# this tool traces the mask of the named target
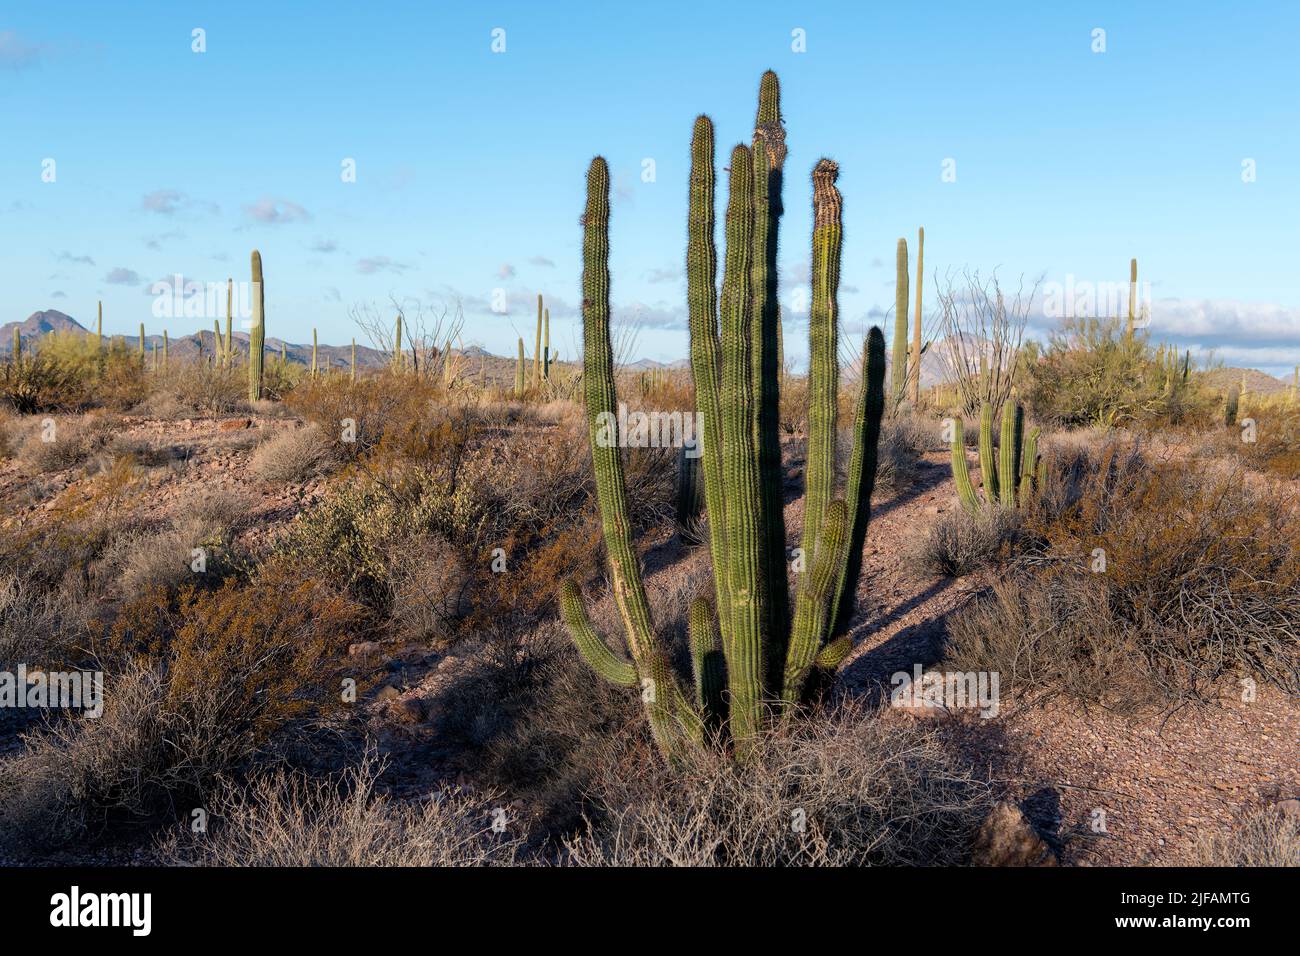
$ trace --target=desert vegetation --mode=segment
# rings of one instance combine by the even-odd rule
[[[403,300],[353,310],[365,346],[269,346],[264,290],[275,264],[250,253],[251,332],[235,334],[229,308],[210,330],[145,330],[129,338],[73,327],[36,336],[16,326],[0,378],[0,671],[44,687],[59,674],[98,675],[100,712],[55,703],[0,709],[0,860],[224,865],[866,866],[1050,863],[1296,865],[1300,777],[1300,398],[1294,385],[1263,391],[1147,337],[1135,314],[1067,319],[1045,342],[1024,336],[1035,291],[1003,289],[997,276],[923,277],[925,230],[918,231],[914,276],[906,239],[898,240],[892,339],[874,325],[857,341],[838,308],[844,229],[838,164],[822,158],[790,183],[778,78],[762,75],[751,141],[729,151],[722,216],[713,120],[699,115],[689,134],[690,191],[685,213],[689,360],[684,367],[634,367],[627,333],[612,323],[611,173],[601,156],[589,163],[582,225],[582,355],[563,361],[552,346],[550,309],[540,294],[531,340],[503,359],[467,347],[459,310],[424,311]],[[807,372],[786,365],[776,263],[779,239],[812,245]],[[783,202],[811,200],[811,237],[782,237]],[[667,421],[670,441],[637,440]]]

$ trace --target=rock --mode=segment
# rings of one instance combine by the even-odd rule
[[[1058,862],[1051,848],[1034,829],[1019,807],[1007,800],[997,804],[981,826],[972,850],[971,863],[976,866],[1021,867],[1030,866],[1056,866]]]
[[[1300,799],[1296,798],[1291,798],[1283,800],[1276,804],[1277,809],[1286,817],[1300,821]]]
[[[380,653],[381,649],[380,645],[372,640],[350,644],[347,652],[349,657],[367,657],[374,656]]]
[[[393,710],[396,717],[403,723],[414,724],[422,723],[426,719],[427,709],[424,701],[417,697],[403,698],[394,705]]]
[[[222,432],[226,432],[246,429],[252,427],[253,423],[252,419],[248,418],[241,419],[233,419],[220,422],[217,429]]]

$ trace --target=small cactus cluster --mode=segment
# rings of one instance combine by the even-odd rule
[[[1036,427],[1024,435],[1024,412],[1021,406],[1011,401],[1003,403],[998,449],[995,457],[993,438],[994,409],[987,402],[981,406],[978,448],[981,477],[985,495],[982,501],[972,482],[966,460],[964,426],[960,418],[953,419],[951,438],[952,470],[961,505],[974,516],[985,506],[995,504],[1010,508],[1026,505],[1043,485],[1046,475],[1046,464],[1038,452],[1040,429]]]
[[[588,169],[583,248],[584,387],[598,502],[616,602],[625,627],[631,660],[616,653],[589,621],[576,581],[564,581],[559,599],[564,620],[581,654],[597,674],[617,685],[639,687],[654,740],[671,760],[709,741],[729,739],[742,760],[771,714],[788,710],[803,701],[818,672],[835,668],[850,649],[846,626],[854,605],[875,475],[877,442],[884,405],[885,346],[882,331],[873,327],[865,344],[847,483],[841,497],[836,494],[838,284],[843,233],[837,164],[824,158],[813,169],[813,295],[810,313],[809,444],[803,537],[793,611],[788,584],[779,435],[779,342],[775,263],[785,147],[777,78],[769,71],[762,79],[752,148],[742,144],[731,150],[722,292],[716,284],[714,130],[707,115],[696,120],[691,146],[687,260],[690,351],[700,434],[699,467],[713,568],[714,601],[699,597],[688,610],[692,681],[680,681],[654,628],[631,533],[630,507],[618,442],[610,439],[617,403],[610,325],[609,168],[599,156]]]

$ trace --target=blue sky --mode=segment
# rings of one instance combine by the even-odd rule
[[[1157,336],[1277,373],[1300,361],[1300,67],[1294,54],[1300,4],[1150,3],[707,4],[451,3],[108,3],[8,0],[0,12],[0,323],[53,307],[86,321],[103,298],[107,331],[155,330],[149,286],[166,275],[213,282],[247,279],[249,250],[259,248],[265,263],[269,336],[342,343],[355,334],[350,307],[398,298],[463,304],[466,340],[509,355],[520,333],[530,342],[536,292],[551,303],[555,346],[568,358],[577,353],[580,216],[586,163],[598,152],[609,158],[615,178],[612,236],[615,315],[639,322],[638,354],[664,360],[686,354],[683,262],[688,141],[694,115],[707,111],[717,123],[720,167],[730,143],[750,139],[758,75],[769,66],[781,75],[789,152],[781,256],[789,354],[799,357],[799,288],[806,284],[811,166],[824,154],[839,161],[846,219],[841,310],[854,337],[892,306],[894,242],[925,226],[927,311],[936,274],[967,267],[1059,283],[1126,282],[1129,257],[1138,257]],[[192,52],[193,29],[206,30],[206,53]],[[341,181],[342,162],[356,160],[357,182]],[[1093,53],[1093,29],[1105,29],[1105,53]],[[495,290],[503,290],[509,313],[491,311]],[[956,160],[956,182],[942,180],[944,160]],[[804,30],[806,52],[792,50],[793,30]],[[491,50],[496,28],[505,30],[505,52]],[[1243,160],[1254,161],[1255,182],[1242,182]],[[43,182],[44,160],[55,160],[55,182]],[[643,160],[654,160],[654,182],[642,181]]]

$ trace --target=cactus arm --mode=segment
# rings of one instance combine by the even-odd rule
[[[839,666],[852,648],[852,640],[846,635],[837,638],[824,646],[815,659],[814,666],[820,669],[833,670]]]
[[[706,599],[698,598],[690,606],[688,618],[688,630],[696,697],[696,705],[709,725],[718,726],[725,717],[726,668],[721,646],[714,624],[713,611]]]
[[[1016,426],[1018,410],[1013,401],[1009,399],[1003,403],[999,447],[999,501],[1005,507],[1014,508],[1016,503],[1015,495],[1019,471],[1019,445]]]
[[[691,737],[700,720],[689,707],[654,637],[648,603],[632,541],[630,512],[618,441],[609,441],[609,423],[617,420],[613,356],[609,325],[609,169],[603,157],[594,158],[587,177],[587,202],[584,217],[582,292],[585,397],[598,504],[611,574],[613,593],[643,687],[642,697],[655,739],[670,758],[680,752],[680,733]]]
[[[905,238],[899,238],[897,243],[896,258],[896,285],[895,326],[892,351],[891,389],[893,407],[897,407],[905,399],[908,371],[907,340],[908,336],[909,302],[909,271],[907,242]]]
[[[797,601],[792,632],[785,669],[781,700],[787,705],[798,703],[804,683],[821,649],[822,636],[826,631],[835,580],[839,573],[846,536],[847,510],[844,501],[838,500],[829,505],[823,524],[822,547],[814,560],[811,573],[805,578]]]
[[[801,542],[805,561],[811,563],[816,552],[821,522],[834,493],[838,386],[837,295],[842,234],[840,193],[835,184],[839,167],[831,160],[821,159],[813,172],[814,216],[812,260],[812,300],[809,319],[810,363],[808,390],[808,444],[803,534]]]
[[[255,249],[251,254],[252,290],[252,311],[249,350],[249,397],[251,401],[257,401],[261,399],[263,384],[263,357],[265,337],[264,290],[261,256]]]
[[[617,656],[593,628],[582,602],[580,591],[573,580],[567,578],[561,585],[560,601],[562,617],[580,654],[593,671],[613,685],[629,687],[637,686],[638,682],[635,666]]]
[[[959,417],[954,419],[954,427],[951,448],[952,471],[960,502],[969,514],[974,515],[980,510],[980,500],[972,484],[966,459],[963,421]]]
[[[720,349],[717,308],[717,255],[714,241],[715,211],[714,129],[710,118],[702,115],[696,119],[692,136],[687,247],[688,305],[690,332],[690,359],[700,421],[699,440],[717,608],[725,647],[731,627],[726,568],[726,508],[721,461]]]
[[[885,349],[883,333],[878,327],[871,327],[864,345],[862,359],[862,378],[859,386],[853,430],[854,437],[845,494],[848,533],[845,554],[836,584],[833,603],[834,615],[828,634],[839,636],[846,631],[856,603],[856,593],[862,566],[862,553],[870,517],[871,500],[876,476],[878,443],[884,408]]]
[[[782,196],[785,135],[780,113],[780,85],[775,73],[767,70],[761,78],[751,155],[754,166],[754,225],[750,258],[752,309],[752,373],[762,498],[761,526],[763,538],[762,565],[766,605],[765,640],[765,685],[771,697],[779,691],[789,632],[789,594],[785,547],[784,486],[780,439],[780,367],[781,355],[777,257]]]
[[[999,500],[999,481],[996,471],[992,437],[993,433],[993,408],[986,402],[981,405],[980,414],[979,449],[979,457],[985,501],[991,504]]]
[[[1031,429],[1025,439],[1022,459],[1019,497],[1022,504],[1027,501],[1034,491],[1038,464],[1038,444],[1042,429],[1036,427]]]
[[[731,734],[742,752],[758,732],[762,717],[764,668],[763,659],[764,592],[761,570],[761,495],[753,409],[750,275],[749,264],[753,222],[753,167],[749,148],[738,144],[731,153],[729,202],[726,215],[727,249],[720,305],[722,352],[722,472],[727,501],[726,522],[728,591],[732,624],[727,653]]]

